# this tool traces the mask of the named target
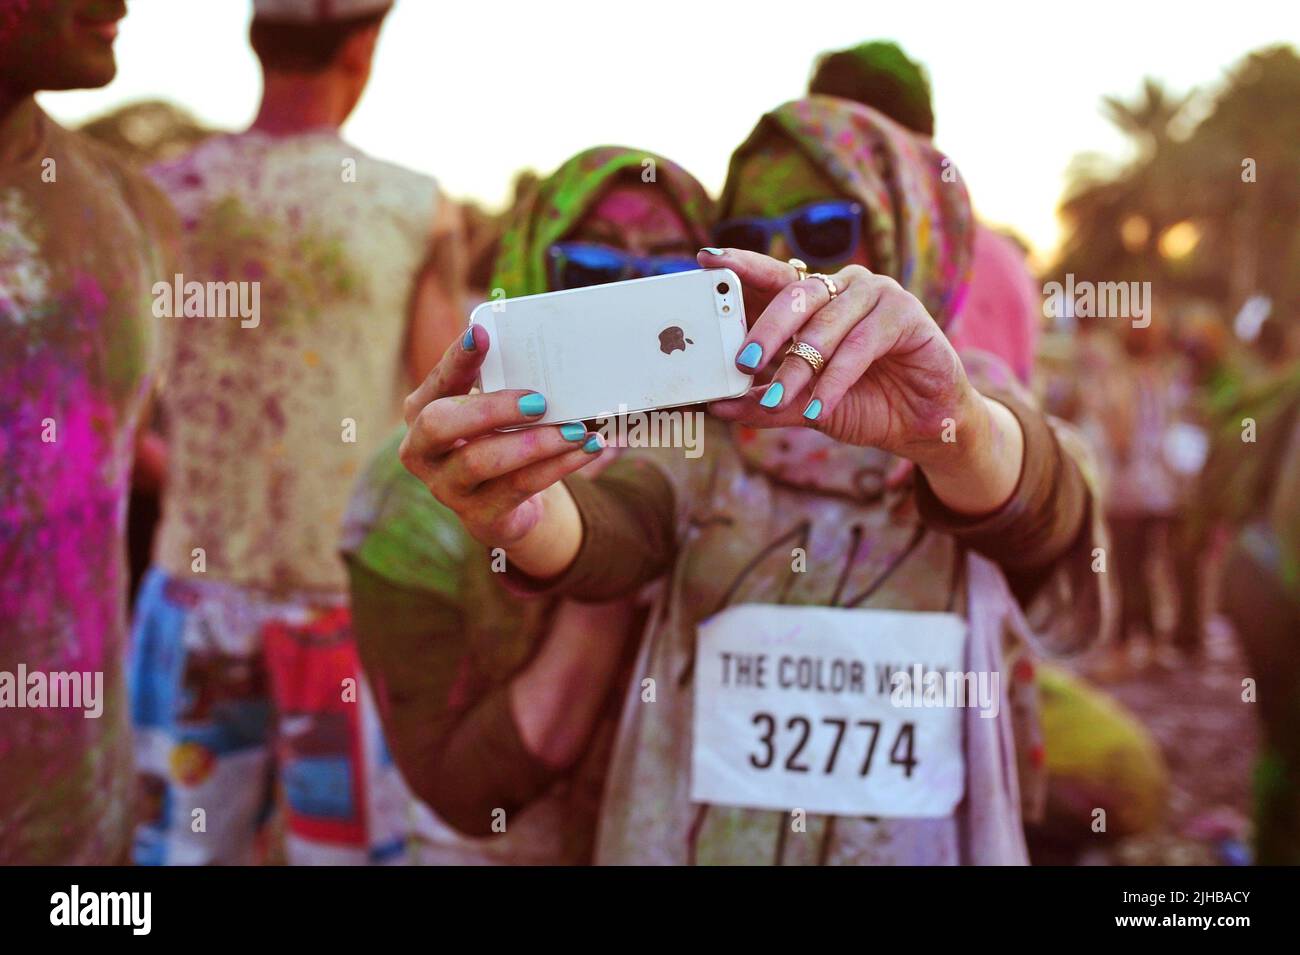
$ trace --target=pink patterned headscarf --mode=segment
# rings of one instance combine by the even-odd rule
[[[967,192],[954,164],[925,138],[911,132],[871,108],[853,101],[827,96],[812,96],[785,104],[763,116],[749,138],[733,154],[728,181],[720,203],[723,219],[733,203],[737,168],[774,133],[788,137],[844,194],[863,205],[866,236],[873,271],[893,277],[924,304],[937,323],[947,331],[963,302],[971,265],[974,222]]]
[[[785,104],[762,117],[748,139],[735,151],[720,205],[723,219],[734,202],[740,165],[758,153],[773,134],[789,138],[844,194],[863,205],[868,259],[874,272],[891,276],[923,303],[933,318],[951,337],[966,291],[971,267],[974,220],[966,190],[953,164],[928,141],[865,105],[835,97],[813,96]],[[866,500],[877,499],[885,493],[886,477],[900,469],[901,461],[882,450],[841,443],[810,428],[754,429],[736,428],[737,447],[748,462],[785,483]]]

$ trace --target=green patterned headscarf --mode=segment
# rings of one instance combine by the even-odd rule
[[[553,244],[564,239],[613,183],[624,176],[636,176],[665,190],[699,246],[708,244],[713,205],[700,183],[680,166],[654,153],[625,147],[603,146],[581,152],[564,163],[514,208],[501,240],[501,245],[490,287],[503,289],[507,298],[550,291],[546,253]]]

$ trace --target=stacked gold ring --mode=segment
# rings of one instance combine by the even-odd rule
[[[787,356],[792,354],[806,361],[812,368],[815,375],[821,372],[825,364],[825,360],[819,351],[809,343],[801,341],[795,341],[786,351]]]
[[[810,277],[818,279],[824,284],[829,294],[831,301],[840,293],[834,282],[828,275],[820,273],[813,273]]]
[[[815,374],[820,374],[825,364],[825,360],[821,353],[809,343],[795,340],[786,351],[786,355],[795,355],[808,363]],[[824,284],[832,301],[838,294],[838,290],[833,280],[827,275],[820,273],[813,273],[811,277],[816,278]],[[796,258],[792,258],[787,261],[796,271],[800,282],[810,277],[806,263]]]

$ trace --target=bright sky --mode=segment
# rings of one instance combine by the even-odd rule
[[[1081,151],[1122,154],[1125,143],[1100,114],[1102,95],[1136,96],[1143,76],[1155,76],[1176,92],[1212,85],[1249,50],[1284,41],[1300,47],[1300,5],[1294,0],[1181,0],[1096,0],[1068,3],[931,0],[786,2],[525,0],[399,0],[381,38],[372,83],[344,133],[364,151],[433,173],[450,193],[501,205],[517,170],[530,166],[546,172],[588,145],[615,143],[655,150],[679,161],[717,192],[730,155],[763,111],[801,93],[816,53],[868,38],[892,38],[928,66],[935,93],[938,144],[957,161],[983,217],[1016,228],[1042,252],[1051,251],[1059,237],[1055,213],[1071,157]],[[117,46],[120,74],[105,90],[44,94],[41,101],[58,120],[74,123],[141,98],[163,98],[179,104],[210,125],[234,130],[250,122],[261,90],[257,63],[246,42],[250,0],[132,0]]]

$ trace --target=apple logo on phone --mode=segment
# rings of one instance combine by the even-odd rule
[[[685,337],[683,329],[678,326],[670,326],[659,332],[660,351],[668,356],[677,350],[685,351],[687,344],[694,344],[693,340]]]

